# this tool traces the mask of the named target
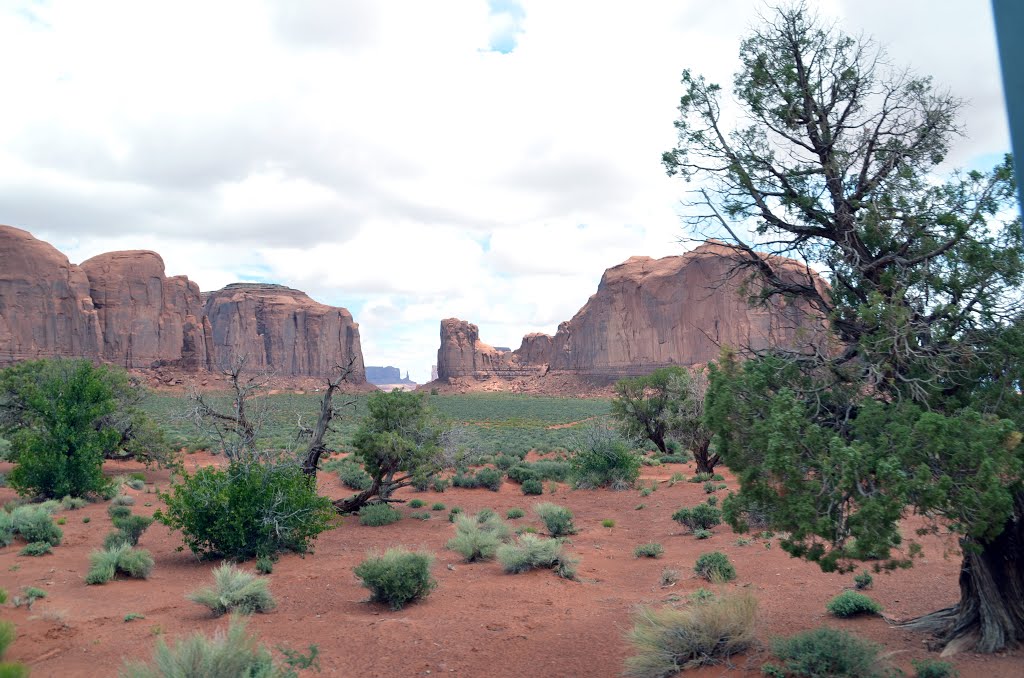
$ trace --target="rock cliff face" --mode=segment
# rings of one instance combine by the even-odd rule
[[[743,275],[731,275],[736,259],[729,248],[711,241],[682,256],[661,258],[635,257],[606,271],[596,292],[572,319],[560,325],[555,335],[528,334],[517,351],[501,355],[479,340],[477,326],[455,319],[442,320],[438,368],[440,380],[462,377],[517,376],[554,371],[607,379],[646,373],[660,366],[704,363],[717,358],[720,346],[761,349],[773,344],[791,346],[814,340],[822,324],[803,304],[778,301],[766,307],[751,307],[742,291]],[[781,266],[795,274],[797,263],[780,261]]]
[[[90,285],[86,274],[52,246],[33,237],[30,233],[13,227],[0,225],[0,362],[34,358],[71,355],[93,358],[100,358],[102,342],[99,319],[90,294]]]
[[[326,375],[337,365],[347,366],[351,357],[355,357],[351,379],[355,383],[365,383],[365,370],[361,351],[358,327],[347,309],[319,304],[301,291],[278,285],[247,283],[236,283],[208,295],[205,305],[205,313],[212,331],[212,353],[215,365],[220,365],[235,355],[246,355],[252,369],[269,369],[281,375]]]
[[[89,278],[91,296],[99,317],[103,338],[103,358],[129,368],[142,368],[166,365],[195,369],[207,366],[207,346],[198,286],[183,276],[166,278],[163,259],[153,251],[134,250],[106,253],[87,260],[80,265]]]
[[[59,251],[20,229],[0,225],[0,363],[40,357],[84,357],[111,362],[131,368],[173,367],[188,370],[218,370],[237,356],[247,354],[250,368],[267,368],[282,376],[317,377],[328,375],[335,365],[347,365],[354,356],[351,384],[364,384],[365,379],[358,327],[347,309],[322,305],[301,292],[277,285],[235,284],[213,293],[200,293],[197,285],[184,276],[166,277],[162,258],[154,252],[140,250],[105,253],[75,266]]]

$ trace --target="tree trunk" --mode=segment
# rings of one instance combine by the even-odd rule
[[[348,498],[336,500],[332,503],[338,513],[345,514],[356,512],[362,507],[379,492],[380,486],[380,482],[375,479],[370,488]]]
[[[706,441],[701,442],[693,452],[696,463],[696,469],[698,474],[702,473],[713,474],[715,466],[720,462],[718,454],[710,454],[710,438]]]
[[[961,599],[958,605],[906,622],[902,627],[933,632],[939,647],[945,648],[943,654],[948,655],[964,650],[986,653],[998,652],[1024,643],[1024,492],[1015,496],[1015,511],[1002,533],[990,542],[978,544],[973,548],[964,542],[964,556],[960,576]]]

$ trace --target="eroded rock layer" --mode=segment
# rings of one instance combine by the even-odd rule
[[[94,358],[100,357],[102,344],[100,322],[90,294],[90,283],[82,269],[74,265],[58,250],[21,229],[0,225],[0,361],[8,362],[26,359],[70,355]]]
[[[246,355],[249,368],[270,370],[282,375],[327,375],[337,366],[347,366],[353,357],[351,382],[365,383],[365,370],[361,351],[358,326],[347,309],[319,304],[301,291],[278,285],[250,283],[236,283],[209,294],[205,304],[205,313],[212,331],[212,350],[215,364],[221,365],[235,355]]]
[[[736,273],[736,255],[727,247],[711,241],[686,254],[658,259],[634,257],[604,273],[597,291],[571,320],[561,323],[555,335],[528,334],[515,352],[499,352],[480,341],[477,326],[454,318],[441,322],[441,347],[438,354],[438,379],[513,377],[557,371],[584,376],[612,379],[649,372],[660,366],[703,364],[716,358],[721,346],[757,350],[776,345],[793,347],[819,341],[822,321],[801,302],[791,302],[779,299],[765,306],[751,306],[747,300],[754,291],[744,275]],[[801,275],[798,263],[780,260],[775,262],[791,275]]]
[[[163,259],[155,252],[138,250],[100,254],[76,266],[49,244],[20,229],[0,225],[0,363],[40,357],[83,357],[107,361],[131,368],[174,368],[218,371],[243,354],[250,368],[267,370],[288,377],[323,377],[352,362],[351,384],[364,384],[365,379],[358,327],[348,310],[318,303],[299,291],[276,285],[239,283],[205,294],[185,276],[166,277]]]

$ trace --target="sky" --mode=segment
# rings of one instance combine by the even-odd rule
[[[681,255],[688,247],[679,215],[689,187],[665,175],[659,156],[674,145],[680,74],[685,67],[727,86],[738,65],[738,45],[768,6],[759,0],[243,0],[94,0],[0,1],[0,222],[25,229],[56,246],[75,263],[109,250],[152,249],[164,256],[168,275],[186,274],[207,291],[238,281],[274,282],[301,289],[320,302],[347,307],[359,324],[366,365],[396,365],[422,384],[436,361],[441,318],[458,317],[477,324],[486,343],[516,348],[526,332],[553,332],[594,294],[603,271],[635,255]],[[935,83],[966,99],[963,137],[946,160],[946,167],[988,168],[1010,148],[989,0],[808,0],[808,5],[852,35],[869,35],[886,47],[891,62],[934,77]]]

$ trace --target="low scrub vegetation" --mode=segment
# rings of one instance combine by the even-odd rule
[[[576,575],[576,562],[565,555],[562,543],[554,539],[545,539],[529,533],[523,533],[514,544],[504,544],[497,549],[497,557],[506,572],[512,574],[517,574],[540,568],[551,568],[558,576],[568,579],[574,579]]]
[[[386,503],[378,503],[363,506],[359,512],[359,521],[361,525],[375,527],[387,525],[401,520],[402,516],[401,512]]]
[[[757,601],[751,594],[743,593],[716,597],[679,609],[668,607],[658,609],[642,608],[636,615],[633,628],[628,637],[636,654],[626,660],[624,675],[630,678],[667,678],[687,669],[722,662],[732,656],[748,649],[755,643],[754,627],[756,618]]]
[[[831,599],[826,606],[829,613],[837,617],[843,618],[865,614],[877,614],[882,611],[882,606],[870,597],[861,593],[847,590]]]
[[[19,554],[25,556],[36,557],[52,553],[52,547],[50,543],[46,542],[30,542],[19,551]]]
[[[294,678],[295,672],[289,665],[276,663],[268,649],[259,643],[257,637],[247,632],[245,623],[240,617],[232,617],[227,632],[217,632],[210,638],[198,632],[177,642],[170,648],[162,638],[157,640],[152,661],[148,663],[142,662],[128,662],[120,673],[123,678],[188,678],[201,676],[207,678],[235,678],[239,676],[266,678]]]
[[[430,573],[433,556],[424,552],[413,552],[397,548],[388,550],[382,556],[370,556],[354,569],[354,573],[370,591],[372,601],[387,604],[392,610],[397,610],[414,601],[426,597],[437,585]]]
[[[636,546],[633,552],[634,557],[639,558],[660,558],[664,553],[664,549],[662,545],[658,543],[647,543]]]
[[[726,555],[717,551],[702,554],[698,557],[694,566],[694,570],[697,575],[711,582],[725,582],[734,580],[736,577],[736,572],[734,567]]]
[[[298,465],[290,462],[266,463],[234,461],[226,468],[205,467],[188,476],[169,493],[158,494],[166,504],[166,510],[157,510],[155,517],[170,528],[181,531],[186,546],[196,555],[202,557],[221,556],[236,559],[244,559],[286,551],[306,552],[317,535],[329,528],[336,513],[329,499],[317,495],[315,483]]]
[[[93,585],[103,584],[109,582],[118,574],[133,578],[147,579],[150,574],[154,565],[154,561],[149,551],[135,549],[123,542],[101,551],[93,551],[90,555],[90,568],[85,579],[86,584]]]
[[[576,534],[577,530],[573,522],[573,514],[569,509],[549,502],[545,502],[534,505],[535,511],[544,523],[549,535],[553,537],[558,537]]]
[[[0,531],[16,534],[28,542],[44,542],[52,546],[57,546],[62,542],[63,532],[53,519],[50,511],[44,505],[23,505],[15,508],[10,515],[8,528],[0,527]],[[5,539],[1,535],[0,539]]]
[[[447,548],[461,554],[466,562],[471,562],[493,559],[499,546],[511,539],[511,532],[508,526],[495,514],[482,512],[474,516],[461,516],[455,521],[456,535],[446,544]]]
[[[190,594],[187,599],[205,606],[217,617],[229,612],[236,612],[244,614],[261,613],[273,610],[276,604],[265,579],[261,579],[249,572],[239,569],[231,563],[226,562],[213,570],[214,583],[212,587],[201,589]]]
[[[617,490],[628,489],[634,485],[639,476],[641,465],[641,456],[634,452],[622,437],[614,430],[598,426],[590,426],[579,435],[569,460],[573,482],[579,488],[609,487]]]
[[[787,676],[814,678],[824,677],[837,678],[884,678],[895,674],[885,667],[879,657],[880,646],[844,631],[823,627],[796,634],[787,638],[777,638],[772,641],[772,652],[782,661],[782,665],[767,664],[761,669],[766,675],[782,677]]]
[[[699,530],[707,530],[720,524],[722,515],[718,508],[707,503],[703,503],[692,507],[686,507],[678,509],[672,516],[673,519],[688,528],[692,532]]]

